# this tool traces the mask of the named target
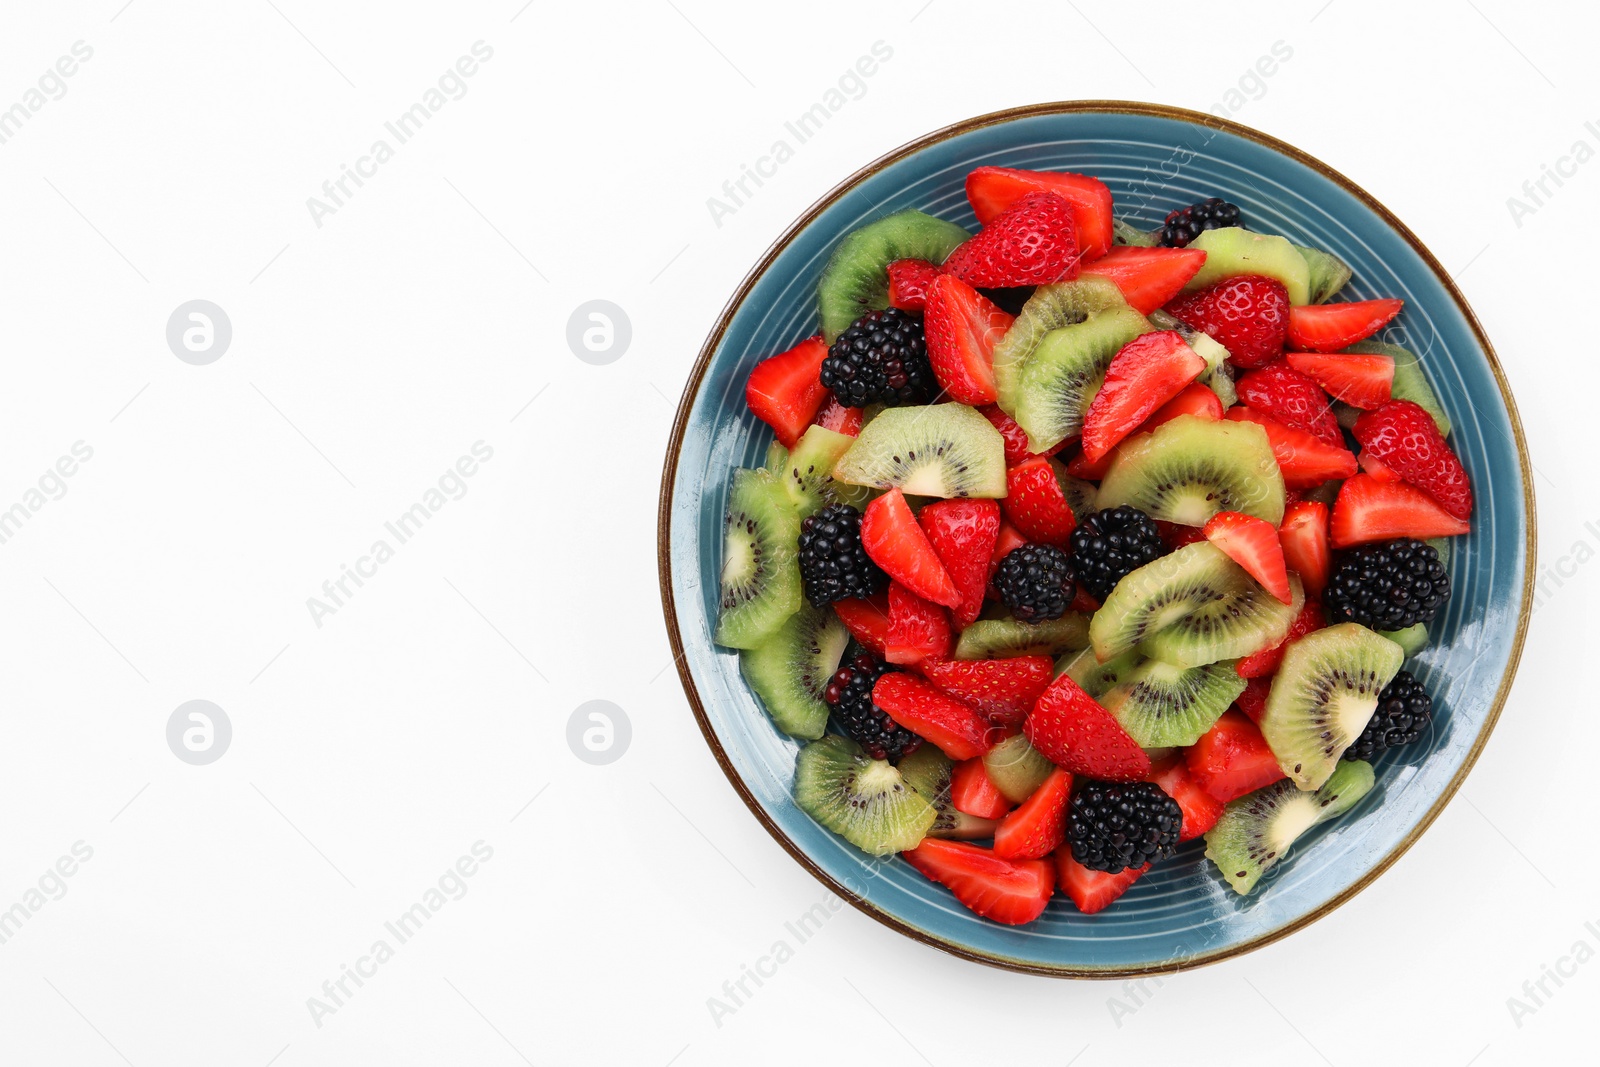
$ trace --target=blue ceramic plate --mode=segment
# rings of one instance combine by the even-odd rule
[[[1512,398],[1489,343],[1449,276],[1409,230],[1355,184],[1298,150],[1247,128],[1200,113],[1119,101],[1046,104],[980,117],[929,135],[862,169],[819,201],[777,242],[741,285],[712,331],[687,384],[668,450],[660,510],[660,569],[665,612],[683,683],[702,730],[736,790],[774,837],[824,883],[867,913],[910,936],[973,960],[1052,976],[1103,977],[1185,968],[1233,956],[1277,939],[1326,914],[1374,879],[1413,843],[1455,793],[1495,723],[1517,665],[1532,602],[1534,514],[1528,458]],[[1472,534],[1456,539],[1450,567],[1454,593],[1443,616],[1430,626],[1435,639],[1411,666],[1435,697],[1435,721],[1429,737],[1377,761],[1378,786],[1351,812],[1303,837],[1248,899],[1236,896],[1209,866],[1199,840],[1155,868],[1105,913],[1084,917],[1059,895],[1036,923],[1013,929],[980,919],[897,857],[875,862],[811,820],[790,799],[796,744],[775,729],[740,676],[736,654],[713,644],[725,493],[733,468],[760,465],[771,434],[746,408],[742,389],[755,362],[817,331],[815,292],[819,273],[835,243],[854,228],[896,210],[914,207],[976,230],[962,185],[969,169],[984,164],[1088,172],[1111,185],[1119,216],[1149,230],[1172,208],[1215,194],[1239,204],[1250,228],[1334,252],[1355,269],[1342,298],[1404,297],[1406,310],[1384,336],[1417,352],[1454,426],[1451,441],[1470,474],[1477,498]]]

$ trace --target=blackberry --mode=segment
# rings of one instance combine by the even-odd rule
[[[838,600],[856,597],[867,599],[885,587],[887,576],[865,553],[860,534],[861,512],[848,504],[832,504],[803,520],[798,540],[799,562],[805,596],[812,605],[819,608]]]
[[[1381,752],[1417,741],[1431,722],[1432,700],[1422,685],[1409,672],[1401,670],[1380,694],[1377,707],[1363,731],[1344,753],[1344,758],[1350,760],[1369,760]]]
[[[1017,620],[1032,623],[1056,619],[1064,615],[1076,594],[1076,574],[1066,553],[1050,544],[1025,544],[1010,551],[1003,557],[993,580],[994,587]]]
[[[872,403],[902,405],[927,403],[936,391],[936,381],[927,357],[922,317],[894,307],[863,314],[833,342],[821,366],[820,379],[842,406],[859,408]]]
[[[1432,620],[1450,595],[1450,580],[1434,548],[1419,540],[1405,538],[1357,546],[1340,554],[1328,582],[1323,601],[1332,622],[1352,621],[1379,631],[1395,631]]]
[[[1103,602],[1123,576],[1166,554],[1168,550],[1153,519],[1129,504],[1102,510],[1087,516],[1074,530],[1070,539],[1071,557],[1078,579],[1092,596]]]
[[[1066,835],[1074,859],[1091,870],[1113,873],[1139,867],[1175,853],[1183,823],[1181,807],[1157,785],[1148,782],[1118,783],[1084,779],[1073,791],[1068,810]]]
[[[871,698],[872,690],[878,678],[899,668],[862,653],[840,668],[830,679],[824,691],[824,700],[829,705],[834,722],[872,758],[896,763],[922,745],[922,738],[895,723],[889,715],[875,706]]]
[[[1169,247],[1184,247],[1206,230],[1236,226],[1240,225],[1240,210],[1238,206],[1217,197],[1212,197],[1168,214],[1159,235],[1159,244]]]

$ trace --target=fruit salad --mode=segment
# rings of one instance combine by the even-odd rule
[[[1452,428],[1415,354],[1375,338],[1404,311],[1400,299],[1338,300],[1352,273],[1336,256],[1252,229],[1238,207],[1216,197],[1173,210],[1153,233],[1117,218],[1110,188],[1090,175],[980,167],[965,178],[978,232],[911,209],[843,235],[817,281],[820,333],[757,363],[747,381],[747,404],[775,433],[762,468],[735,470],[729,483],[715,641],[738,652],[742,672],[776,727],[798,741],[793,797],[815,821],[873,857],[896,854],[986,920],[1013,925],[1036,920],[1059,890],[1084,914],[1100,912],[1184,842],[1201,837],[1213,873],[1241,896],[1254,893],[1300,835],[1347,812],[1374,788],[1373,758],[1419,740],[1434,715],[1428,688],[1406,668],[1450,594],[1450,539],[1470,531],[1472,486],[1448,439]]]

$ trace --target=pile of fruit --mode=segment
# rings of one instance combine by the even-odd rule
[[[1238,207],[1216,198],[1176,211],[1151,235],[1114,218],[1111,191],[1090,175],[979,167],[965,181],[979,233],[909,209],[845,235],[819,279],[820,334],[756,365],[746,388],[749,407],[776,432],[764,469],[734,471],[728,496],[716,642],[740,651],[742,671],[777,727],[801,741],[793,795],[816,821],[873,856],[897,853],[979,915],[1010,925],[1035,920],[1059,887],[1085,914],[1103,909],[1181,842],[1200,837],[1223,880],[1247,895],[1303,832],[1350,809],[1373,787],[1375,755],[1418,740],[1433,715],[1428,692],[1403,666],[1450,594],[1447,538],[1469,532],[1472,490],[1448,439],[1450,425],[1413,353],[1369,339],[1401,313],[1401,300],[1331,301],[1352,274],[1334,255],[1244,228]]]

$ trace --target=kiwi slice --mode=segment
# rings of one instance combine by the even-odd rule
[[[1066,674],[1087,693],[1098,700],[1114,687],[1120,684],[1144,659],[1136,649],[1131,649],[1103,663],[1099,661],[1092,648],[1086,648],[1063,656],[1055,665],[1055,676]]]
[[[821,696],[832,674],[836,671],[851,635],[833,611],[804,605],[756,648],[740,652],[740,669],[777,726],[788,735],[807,740],[822,737],[830,711]]]
[[[1345,262],[1329,252],[1306,246],[1293,246],[1306,262],[1309,274],[1309,302],[1315,304],[1325,303],[1340,291],[1351,279],[1353,272]]]
[[[1429,635],[1425,624],[1417,623],[1409,627],[1396,631],[1379,631],[1381,635],[1399,645],[1404,655],[1409,658],[1419,653],[1426,647]]]
[[[1305,602],[1304,588],[1298,576],[1290,573],[1291,604],[1284,604],[1241,569],[1230,573],[1223,598],[1200,607],[1139,643],[1141,653],[1179,666],[1191,667],[1245,656],[1281,643]]]
[[[1397,644],[1356,623],[1343,623],[1307,634],[1289,645],[1274,681],[1259,724],[1264,737],[1285,772],[1301,790],[1318,789],[1333,772],[1346,748],[1361,734],[1376,708],[1379,694],[1401,668],[1405,655]]]
[[[1421,365],[1419,357],[1404,347],[1377,341],[1366,341],[1351,346],[1344,351],[1355,353],[1389,355],[1395,362],[1394,376],[1391,387],[1391,397],[1398,399],[1408,399],[1418,404],[1432,416],[1442,435],[1448,436],[1451,431],[1451,422],[1435,394]]]
[[[802,587],[796,548],[800,521],[776,477],[764,470],[736,469],[729,490],[725,522],[716,643],[733,648],[752,649],[760,645],[801,607]]]
[[[961,227],[910,208],[875,221],[846,235],[834,250],[820,277],[818,294],[820,317],[825,340],[830,344],[864,312],[888,307],[888,264],[900,259],[911,258],[941,264],[956,247],[972,236]]]
[[[838,482],[881,489],[900,487],[904,493],[934,497],[1004,497],[1007,491],[1004,442],[998,430],[977,410],[959,402],[933,405],[888,408],[861,428],[859,435],[836,464],[833,475]]]
[[[1291,781],[1280,781],[1230,802],[1213,828],[1205,834],[1206,857],[1216,864],[1226,881],[1240,896],[1250,894],[1264,873],[1282,859],[1292,843],[1309,829],[1349,810],[1372,789],[1375,778],[1371,764],[1361,761],[1342,761],[1322,787],[1313,792],[1298,790]]]
[[[1053,466],[1066,501],[1076,521],[1080,523],[1091,514],[1097,511],[1098,488],[1092,483],[1064,473],[1064,469],[1060,464],[1052,462]]]
[[[1153,329],[1148,320],[1128,306],[1108,308],[1077,324],[1054,329],[1043,338],[1017,378],[1018,394],[1012,416],[1028,434],[1030,450],[1042,453],[1081,431],[1090,404],[1102,385],[1111,361],[1128,342]]]
[[[836,481],[833,472],[838,461],[855,443],[856,438],[813,424],[797,441],[793,450],[785,456],[781,466],[771,469],[780,473],[780,479],[797,514],[803,519],[830,504],[845,503],[860,509],[864,507],[872,493],[866,488]]]
[[[1086,647],[1089,640],[1089,622],[1081,613],[1069,612],[1060,618],[1036,623],[1024,623],[1013,618],[979,619],[962,631],[952,657],[961,660],[1001,659],[1029,655],[1055,656]]]
[[[855,742],[838,735],[828,735],[807,745],[798,753],[794,793],[797,805],[815,820],[869,854],[882,856],[910,849],[920,843],[937,818],[935,806],[906,782],[900,771],[886,761],[869,759]]]
[[[1024,735],[1016,734],[999,742],[982,757],[986,774],[999,791],[1013,804],[1020,804],[1031,796],[1054,770],[1055,766],[1049,759],[1033,748]]]
[[[1113,230],[1113,243],[1117,245],[1141,247],[1154,247],[1158,242],[1156,234],[1139,229],[1132,224],[1121,219],[1113,218],[1112,226]]]
[[[944,838],[971,839],[992,837],[998,821],[980,818],[958,810],[951,799],[951,785],[954,762],[933,744],[923,744],[914,752],[900,761],[898,768],[905,781],[935,807],[937,815],[934,822],[927,832],[927,836]]]
[[[1241,275],[1260,275],[1276,279],[1283,284],[1292,305],[1303,305],[1310,302],[1310,267],[1297,248],[1282,236],[1254,233],[1239,227],[1228,227],[1204,231],[1190,243],[1189,247],[1205,250],[1208,256],[1201,268],[1185,287],[1185,291],[1196,290],[1229,277]]]
[[[1220,511],[1239,511],[1265,519],[1276,527],[1281,523],[1285,506],[1285,485],[1265,430],[1256,423],[1206,419],[1182,414],[1150,432],[1122,442],[1099,489],[1097,504],[1104,509],[1129,504],[1156,519],[1200,527]]]
[[[1122,680],[1099,699],[1113,714],[1126,732],[1143,748],[1185,746],[1196,743],[1246,687],[1247,681],[1238,675],[1233,661],[1222,661],[1203,666],[1186,668],[1151,659],[1130,670]]]
[[[762,469],[774,474],[781,473],[787,463],[789,451],[779,440],[775,439],[769,442]]]
[[[1229,357],[1228,350],[1208,334],[1198,330],[1180,321],[1163,310],[1158,309],[1148,316],[1150,322],[1158,329],[1176,331],[1192,349],[1206,360],[1207,368],[1197,380],[1214,391],[1225,409],[1237,403],[1237,394],[1230,366],[1226,362]]]
[[[1045,338],[1053,331],[1081,324],[1103,313],[1117,309],[1127,309],[1126,302],[1117,286],[1106,278],[1090,275],[1077,280],[1038,287],[1024,305],[1011,326],[995,347],[993,359],[999,406],[1014,418],[1021,396],[1019,388],[1021,372]]]

